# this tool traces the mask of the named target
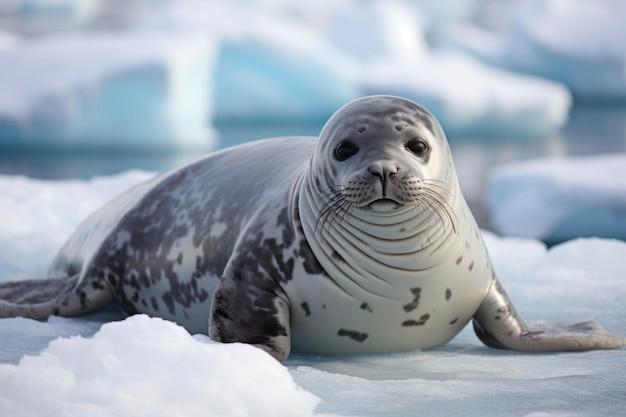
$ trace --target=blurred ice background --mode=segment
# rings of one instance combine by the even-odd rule
[[[433,111],[448,134],[463,190],[482,228],[512,237],[504,239],[486,234],[497,272],[524,316],[532,320],[571,321],[595,317],[611,331],[626,334],[624,262],[626,243],[596,237],[626,240],[626,3],[620,0],[205,0],[0,0],[0,281],[42,276],[60,244],[84,217],[114,195],[157,172],[196,159],[208,151],[251,140],[280,135],[317,135],[326,118],[349,100],[368,94],[395,94],[415,100]],[[321,358],[294,355],[285,368],[241,347],[215,346],[200,336],[190,337],[171,324],[140,317],[101,327],[104,322],[124,318],[116,309],[83,318],[38,322],[18,318],[0,321],[0,415],[98,415],[359,415],[592,416],[624,414],[626,407],[625,351],[576,354],[525,355],[484,349],[468,328],[448,346],[428,352],[349,358]],[[566,242],[549,250],[535,238],[551,245]]]

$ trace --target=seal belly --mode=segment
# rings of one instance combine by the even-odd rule
[[[471,217],[460,229],[444,253],[439,254],[440,263],[434,268],[414,272],[403,284],[394,278],[393,292],[381,296],[338,280],[334,281],[325,275],[310,276],[298,282],[307,282],[306,286],[290,289],[296,294],[289,294],[292,301],[292,345],[294,350],[306,353],[323,354],[364,354],[394,352],[433,348],[445,344],[458,334],[471,319],[480,305],[493,279],[491,264],[479,231]]]
[[[349,295],[334,288],[334,284],[320,281],[329,279],[322,277],[308,277],[319,281],[310,286],[305,296],[291,306],[292,346],[295,351],[319,354],[359,354],[380,353],[426,349],[443,345],[459,333],[472,317],[480,304],[488,287],[488,281],[477,273],[472,276],[456,276],[451,278],[443,267],[440,272],[421,280],[417,279],[404,289],[404,296],[393,299],[375,297],[371,294]]]

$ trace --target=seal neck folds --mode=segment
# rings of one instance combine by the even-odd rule
[[[403,287],[419,277],[419,273],[427,271],[441,262],[457,233],[457,217],[458,194],[455,187],[443,191],[439,190],[435,194],[428,191],[427,181],[424,182],[424,195],[411,202],[404,204],[385,199],[378,200],[364,207],[359,207],[342,198],[342,186],[335,187],[325,186],[311,175],[305,175],[301,185],[298,205],[304,234],[315,256],[329,276],[338,283],[348,282],[346,285],[357,285],[369,292],[385,296],[393,296],[387,292],[399,284]]]

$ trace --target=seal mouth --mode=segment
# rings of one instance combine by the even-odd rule
[[[380,210],[386,211],[391,209],[394,210],[399,208],[403,206],[403,204],[395,200],[388,198],[381,198],[373,201],[366,205],[367,209],[372,209],[377,211]]]

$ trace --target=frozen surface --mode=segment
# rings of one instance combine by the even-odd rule
[[[246,345],[214,345],[201,336],[190,337],[180,328],[162,321],[138,317],[101,327],[104,322],[124,319],[115,307],[90,316],[75,319],[53,318],[44,323],[20,318],[0,320],[0,370],[0,415],[59,415],[63,412],[101,416],[128,416],[213,415],[226,416],[261,415],[426,416],[456,415],[479,416],[594,416],[621,415],[626,407],[624,396],[626,349],[577,353],[527,354],[494,350],[482,346],[469,327],[446,346],[429,351],[356,357],[322,357],[293,354],[284,367]],[[623,308],[626,286],[623,261],[626,257],[626,242],[596,239],[571,241],[548,250],[536,240],[504,239],[485,234],[495,268],[521,314],[531,321],[571,322],[594,318],[610,331],[626,335],[626,319]],[[0,177],[0,238],[0,281],[41,275],[59,244],[88,213],[115,194],[152,175],[144,172],[131,172],[117,176],[86,181],[36,181],[18,177]],[[322,399],[314,410],[316,400],[304,390]]]
[[[620,0],[575,1],[563,0],[534,0],[518,3],[502,35],[473,30],[460,30],[451,36],[453,43],[471,51],[498,66],[556,80],[568,86],[577,98],[584,99],[626,101],[626,73],[624,69],[626,62],[626,27],[623,23],[626,12],[626,3]]]
[[[488,187],[488,204],[493,225],[500,234],[535,238],[550,242],[558,242],[581,236],[626,239],[626,154],[618,154],[566,159],[548,159],[514,163],[497,168],[492,172]]]

